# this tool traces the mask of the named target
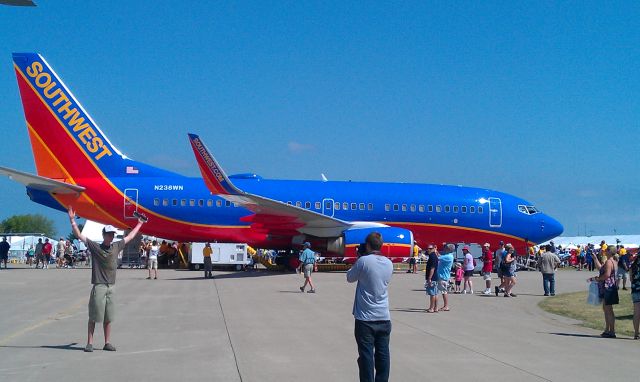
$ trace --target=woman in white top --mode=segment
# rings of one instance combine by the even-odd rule
[[[148,257],[148,270],[149,274],[147,279],[151,279],[152,270],[154,271],[154,275],[153,279],[157,279],[158,271],[158,256],[160,247],[155,239],[149,246]]]

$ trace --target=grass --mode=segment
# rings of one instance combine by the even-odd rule
[[[567,293],[545,299],[538,304],[542,309],[548,312],[568,317],[582,321],[583,326],[599,330],[604,330],[604,315],[602,310],[602,306],[595,306],[587,304],[587,291],[581,292]],[[614,306],[614,311],[616,318],[615,328],[618,335],[625,335],[633,337],[634,332],[633,325],[633,305],[629,291],[619,290],[619,304]]]

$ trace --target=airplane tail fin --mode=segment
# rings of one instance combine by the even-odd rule
[[[215,159],[210,153],[198,135],[192,134],[188,134],[189,138],[201,172],[206,185],[212,193],[220,195],[241,195],[243,194],[231,181]]]
[[[38,175],[53,179],[75,184],[74,178],[82,177],[119,175],[128,170],[127,166],[135,168],[134,162],[129,160],[115,148],[43,57],[36,53],[13,53],[14,65]]]

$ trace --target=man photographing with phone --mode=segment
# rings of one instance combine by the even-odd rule
[[[376,232],[372,232],[367,237],[364,246],[366,250],[362,253],[361,244],[358,252],[359,258],[347,273],[347,281],[352,283],[357,281],[353,310],[353,315],[355,319],[355,328],[354,333],[358,347],[358,361],[360,381],[388,381],[390,370],[390,359],[389,344],[391,329],[391,325],[388,298],[388,287],[393,271],[392,262],[380,252],[383,244],[382,236]]]
[[[75,212],[70,205],[67,210],[74,235],[87,246],[91,253],[92,277],[91,282],[93,286],[90,297],[89,306],[88,337],[85,352],[93,352],[93,336],[96,322],[103,322],[105,342],[103,350],[115,352],[116,348],[110,343],[111,323],[114,318],[114,286],[116,278],[116,274],[118,253],[122,251],[127,243],[135,237],[146,220],[144,216],[138,216],[138,222],[131,232],[120,241],[114,242],[116,228],[110,225],[105,226],[102,231],[103,241],[99,244],[89,239],[81,233],[75,220]]]

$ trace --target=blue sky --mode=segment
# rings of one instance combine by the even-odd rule
[[[640,197],[638,147],[640,140],[640,3],[636,2],[328,2],[241,2],[225,3],[161,1],[59,2],[40,1],[37,8],[0,7],[0,88],[4,101],[0,103],[0,165],[35,172],[11,59],[11,52],[36,51],[44,56],[114,144],[129,157],[188,175],[199,176],[186,133],[199,133],[228,173],[254,172],[268,178],[319,179],[322,172],[330,179],[456,184],[491,188],[526,198],[564,224],[566,234],[637,234],[640,230]],[[61,235],[69,232],[65,215],[30,202],[23,187],[1,178],[0,220],[15,214],[40,213],[54,219]]]

